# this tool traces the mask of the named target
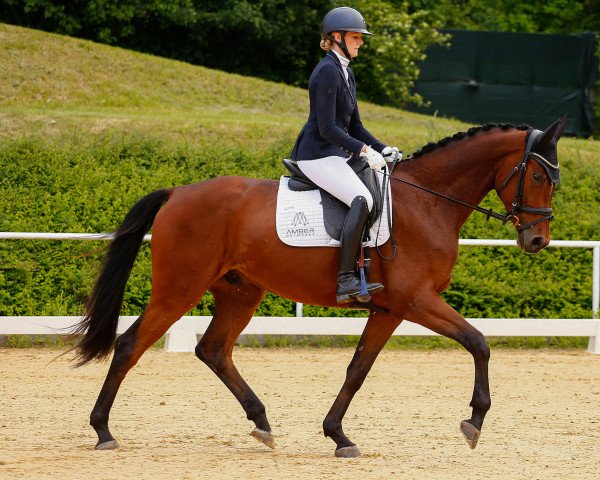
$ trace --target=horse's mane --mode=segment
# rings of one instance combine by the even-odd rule
[[[475,126],[464,132],[459,132],[449,137],[444,138],[436,142],[431,142],[421,148],[408,156],[406,160],[414,159],[422,156],[434,150],[444,147],[450,143],[458,141],[468,137],[471,137],[481,131],[487,131],[493,128],[499,128],[505,130],[511,129],[526,130],[532,127],[524,124],[516,125],[506,123],[490,123],[479,126]]]

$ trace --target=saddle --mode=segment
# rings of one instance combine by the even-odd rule
[[[322,200],[324,225],[327,232],[333,239],[339,240],[343,226],[349,207],[338,199],[319,187],[303,174],[295,161],[283,158],[283,163],[290,173],[288,184],[288,188],[293,191],[301,191],[320,190]],[[383,210],[384,195],[383,188],[380,184],[375,173],[361,157],[352,156],[347,162],[371,193],[374,202],[365,229],[365,241],[370,240],[369,233],[370,229],[379,218]]]

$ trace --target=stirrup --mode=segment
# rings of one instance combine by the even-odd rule
[[[367,294],[362,294],[362,288],[360,294],[355,297],[357,301],[362,303],[366,303],[370,301],[372,296],[373,295],[384,289],[383,285],[379,283],[366,283]]]
[[[372,295],[382,290],[385,287],[379,283],[366,283],[367,294],[362,294],[361,282],[354,272],[340,272],[338,275],[337,289],[336,296],[337,303],[348,303],[356,300],[363,303],[370,301]]]

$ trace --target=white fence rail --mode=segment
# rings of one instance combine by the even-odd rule
[[[550,337],[554,336],[589,337],[588,352],[600,355],[600,320],[596,319],[466,319],[486,336],[521,336],[528,337],[535,336]],[[340,318],[318,317],[257,317],[252,319],[241,335],[361,335],[367,318],[344,317]],[[17,317],[0,317],[0,335],[11,335],[20,334],[31,335],[66,334],[69,330],[80,318],[75,316],[52,317],[54,316]],[[212,317],[208,316],[184,316],[169,329],[166,336],[165,349],[172,352],[193,352],[197,342],[197,335],[204,334]],[[393,335],[418,336],[436,336],[435,332],[406,320],[395,331]],[[122,316],[119,320],[117,333],[122,333],[139,317],[133,316]]]
[[[597,320],[600,300],[600,241],[571,241],[551,240],[549,247],[588,248],[593,249],[592,283],[592,308],[594,319],[467,319],[486,336],[589,336],[588,352],[600,354],[600,320]],[[255,317],[241,335],[360,335],[367,319],[361,318],[328,318],[302,317],[302,304],[297,304],[297,317]],[[66,329],[76,323],[80,317],[0,317],[0,335],[25,334],[62,334],[67,333]],[[193,351],[196,341],[196,336],[203,334],[207,327],[211,317],[184,316],[168,330],[165,348],[169,351]],[[0,239],[61,240],[110,240],[111,234],[10,232],[0,232]],[[512,240],[478,239],[460,239],[459,245],[486,246],[517,246],[516,241]],[[421,326],[403,321],[393,335],[436,335],[435,333]],[[122,333],[137,317],[120,317],[118,333]],[[146,235],[144,240],[150,240],[152,236]]]

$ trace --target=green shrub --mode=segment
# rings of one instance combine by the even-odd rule
[[[280,173],[278,163],[288,144],[277,138],[264,156],[254,149],[227,148],[217,151],[170,144],[155,138],[125,137],[117,141],[112,137],[98,137],[88,144],[84,142],[56,146],[33,136],[23,140],[5,142],[0,149],[0,164],[5,165],[0,187],[4,193],[0,201],[0,231],[109,232],[116,228],[132,204],[151,190],[231,173],[243,173],[258,177],[276,178]],[[534,256],[524,254],[516,248],[462,246],[451,286],[442,296],[465,317],[529,317],[570,318],[591,317],[592,253],[589,249],[549,248]],[[86,297],[90,292],[106,242],[23,240],[0,241],[0,315],[80,315]],[[557,221],[552,225],[554,238],[591,238],[599,232],[598,213],[593,207],[600,203],[597,169],[592,164],[567,162],[566,180],[556,194]],[[144,244],[138,257],[125,294],[123,315],[136,315],[142,312],[148,300],[151,283],[151,260],[148,245]],[[492,230],[499,237],[514,236],[512,228],[486,223],[483,217],[475,213],[463,228],[462,237],[489,237]],[[295,303],[268,293],[256,315],[295,316]],[[367,312],[305,305],[304,316],[364,316]],[[190,313],[209,316],[214,310],[214,299],[209,293]],[[499,202],[491,195],[484,203],[499,210]]]

